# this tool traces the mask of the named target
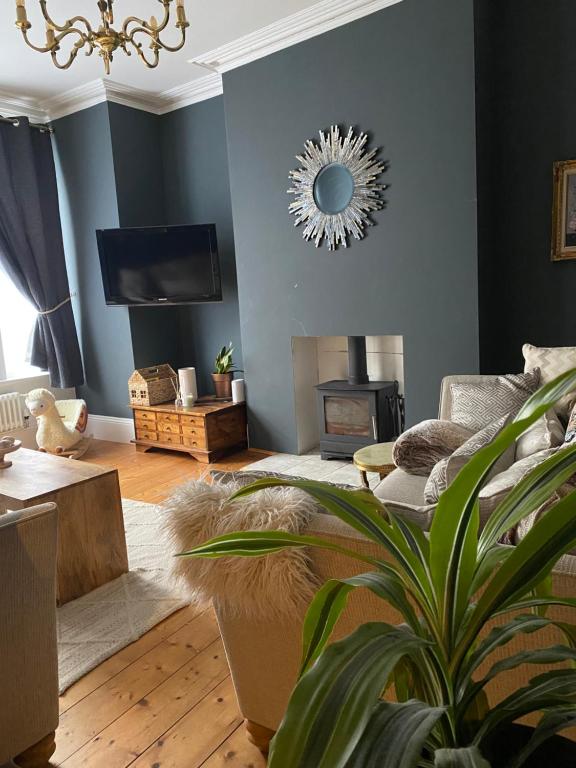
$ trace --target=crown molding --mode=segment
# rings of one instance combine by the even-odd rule
[[[38,103],[32,99],[21,98],[4,91],[0,91],[0,115],[7,117],[26,117],[33,122],[45,122],[48,116]]]
[[[194,58],[190,62],[221,74],[230,70],[248,63],[356,20],[402,1],[403,0],[321,0],[321,2],[287,17],[225,45]]]
[[[159,114],[163,114],[223,94],[223,86],[221,74],[216,73],[210,74],[176,87],[167,90],[160,93],[158,98],[163,102],[159,109]]]

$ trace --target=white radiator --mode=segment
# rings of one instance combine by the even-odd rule
[[[0,395],[0,433],[6,432],[18,429],[28,428],[30,420],[28,412],[25,405],[25,397],[22,393],[13,392]]]

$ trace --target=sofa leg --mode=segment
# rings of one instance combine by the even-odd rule
[[[50,758],[54,753],[56,748],[55,739],[55,732],[52,732],[36,744],[26,750],[14,759],[14,763],[20,768],[48,768]]]
[[[248,740],[253,744],[264,754],[268,754],[270,742],[275,734],[275,731],[249,720],[245,720],[245,727],[247,732]]]

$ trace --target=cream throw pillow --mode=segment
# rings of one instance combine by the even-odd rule
[[[523,345],[522,351],[525,361],[525,371],[529,371],[535,368],[540,368],[541,385],[547,384],[558,376],[573,368],[576,368],[576,347],[537,347],[527,343]],[[576,393],[572,393],[558,402],[555,407],[555,411],[566,424],[570,410],[576,399]]]
[[[502,416],[510,414],[514,416],[537,389],[540,382],[540,374],[537,369],[521,374],[509,374],[496,377],[493,381],[473,382],[454,382],[450,386],[452,400],[451,415],[451,420],[476,432],[491,424]]]
[[[565,431],[563,426],[554,410],[551,410],[534,423],[516,442],[516,461],[520,461],[544,450],[558,447],[564,442],[565,436]]]

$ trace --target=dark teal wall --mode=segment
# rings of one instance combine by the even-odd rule
[[[162,119],[162,144],[164,163],[164,180],[166,224],[216,224],[222,277],[223,303],[217,304],[191,305],[180,309],[183,330],[183,364],[197,366],[200,387],[203,392],[213,392],[210,376],[217,351],[231,340],[235,348],[234,362],[241,368],[242,361],[235,254],[223,101],[222,97],[216,97],[164,115]]]
[[[108,104],[104,103],[55,121],[54,142],[64,242],[71,287],[78,292],[78,298],[73,301],[82,351],[87,384],[79,388],[79,395],[87,400],[90,412],[95,414],[124,417],[130,415],[127,406],[127,381],[134,367],[128,309],[105,306],[95,234],[97,228],[119,227],[119,220]]]
[[[252,442],[257,447],[296,452],[291,353],[291,337],[303,335],[403,334],[408,423],[436,416],[440,382],[447,373],[478,371],[478,304],[476,222],[474,29],[472,0],[408,0],[223,75],[244,364],[248,386]],[[386,210],[373,216],[376,223],[364,241],[333,253],[304,242],[288,211],[288,172],[297,166],[294,156],[302,150],[304,141],[334,123],[369,131],[373,145],[383,147],[382,157],[391,164],[384,181],[389,184]]]
[[[515,0],[477,0],[479,224],[480,306],[481,366],[486,373],[518,370],[523,364],[521,349],[524,342],[545,346],[573,346],[576,341],[576,323],[574,317],[574,298],[576,294],[576,261],[551,262],[553,162],[576,159],[576,109],[574,97],[574,74],[576,70],[576,48],[574,41],[576,10],[573,0],[524,0],[520,6]]]
[[[79,285],[78,324],[89,385],[81,389],[93,414],[127,417],[126,382],[133,369],[168,361],[175,369],[185,364],[198,367],[201,393],[212,393],[210,374],[217,349],[232,340],[237,350],[236,361],[241,364],[241,355],[233,234],[222,98],[216,98],[162,117],[112,103],[102,104],[55,122],[55,148],[66,250],[72,284]],[[101,228],[166,224],[216,223],[222,269],[224,301],[218,304],[173,308],[122,308],[105,306],[94,230]]]
[[[120,227],[132,227],[162,225],[168,223],[164,191],[164,158],[162,152],[162,117],[111,102],[109,108],[114,170]],[[181,344],[180,307],[132,307],[128,309],[135,367],[146,367],[160,363],[170,363],[175,370],[181,365]]]

